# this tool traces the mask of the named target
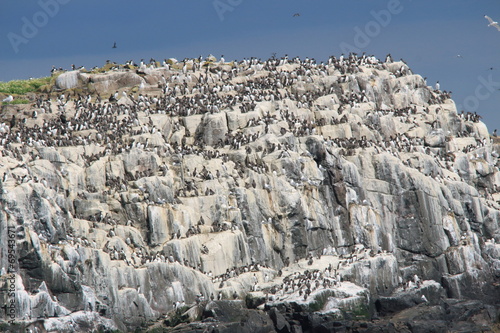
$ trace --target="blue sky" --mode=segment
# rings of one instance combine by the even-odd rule
[[[323,0],[159,0],[136,1],[124,0],[23,0],[3,1],[0,5],[0,81],[49,75],[52,65],[67,68],[72,64],[89,68],[103,65],[107,59],[122,63],[129,60],[196,57],[212,54],[218,57],[223,54],[227,60],[255,57],[267,59],[274,53],[279,57],[284,55],[306,57],[325,60],[331,55],[339,55],[350,45],[360,51],[382,58],[389,52],[396,59],[403,58],[414,72],[426,77],[429,86],[440,80],[441,89],[451,91],[459,109],[480,113],[491,132],[500,125],[500,31],[486,25],[485,13],[500,22],[500,0],[438,0],[357,0],[345,1]],[[384,21],[377,21],[375,13],[385,13]],[[36,30],[28,30],[31,23]],[[111,49],[115,40],[118,47]]]

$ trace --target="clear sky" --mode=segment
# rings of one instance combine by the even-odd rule
[[[414,72],[426,77],[429,85],[434,85],[439,79],[441,89],[451,91],[459,109],[480,113],[491,132],[500,125],[500,31],[488,25],[485,14],[500,22],[500,0],[352,0],[346,1],[324,0],[159,0],[136,1],[126,0],[0,0],[0,81],[48,76],[53,65],[67,69],[73,64],[87,67],[102,66],[107,59],[121,63],[127,60],[178,58],[205,56],[210,54],[230,60],[257,57],[267,60],[274,52],[278,58],[285,55],[314,58],[319,61],[352,50],[374,55],[382,59],[389,52],[395,59],[404,59]],[[118,48],[112,48],[115,41]]]

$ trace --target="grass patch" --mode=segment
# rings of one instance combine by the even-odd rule
[[[113,63],[109,63],[107,64],[106,64],[102,67],[93,69],[88,73],[95,74],[102,74],[112,70],[110,69],[114,67],[119,65]]]
[[[360,304],[360,305],[352,309],[350,312],[353,318],[351,319],[356,320],[366,320],[370,319],[370,313],[368,307],[364,304]]]
[[[0,332],[19,332],[24,331],[23,328],[24,325],[20,324],[19,322],[15,322],[12,324],[6,323],[8,322],[2,322],[4,323],[0,323]]]
[[[12,102],[8,103],[4,102],[3,105],[9,105],[26,104],[30,104],[31,102],[27,99],[14,99]]]
[[[322,292],[315,296],[314,301],[309,304],[309,310],[313,312],[315,312],[323,310],[330,297],[334,297],[335,295],[333,291],[328,290],[323,292]]]
[[[178,309],[173,312],[171,312],[167,319],[165,319],[163,323],[167,326],[172,327],[174,327],[180,324],[185,323],[189,323],[190,321],[189,316],[183,313],[189,309],[188,305],[183,307],[179,309]]]
[[[41,78],[26,80],[15,80],[7,82],[0,82],[0,93],[21,95],[30,92],[34,92],[38,91],[41,87],[50,83],[52,77],[45,77]]]

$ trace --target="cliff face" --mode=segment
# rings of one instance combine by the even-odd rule
[[[295,307],[346,318],[363,308],[367,316],[390,313],[423,303],[429,307],[450,300],[478,300],[488,305],[499,301],[500,243],[498,146],[476,114],[458,114],[449,93],[431,89],[402,62],[381,62],[371,57],[349,57],[318,64],[308,60],[278,60],[226,63],[189,61],[167,67],[144,66],[136,71],[121,69],[105,74],[63,73],[57,80],[59,88],[90,89],[101,94],[73,96],[71,90],[61,91],[50,100],[42,96],[31,106],[19,111],[9,106],[3,109],[1,174],[3,182],[0,244],[6,244],[15,229],[16,319],[22,325],[53,331],[107,328],[130,330],[158,320],[171,311],[215,298],[267,305],[291,304]],[[265,325],[278,330],[279,315],[273,310]],[[9,269],[6,245],[1,250],[1,266]],[[199,319],[193,307],[186,316]],[[217,313],[212,301],[208,312]],[[491,323],[498,319],[490,310]]]

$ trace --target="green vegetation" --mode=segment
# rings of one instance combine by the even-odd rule
[[[174,327],[182,323],[187,323],[191,322],[189,316],[184,313],[190,308],[187,306],[185,306],[181,308],[176,310],[169,315],[167,319],[165,319],[164,324],[171,327]]]
[[[113,63],[110,63],[106,64],[102,67],[93,69],[88,73],[95,74],[100,74],[105,73],[111,70],[110,69],[117,65]]]
[[[334,291],[326,290],[325,291],[320,293],[315,296],[314,301],[309,304],[309,310],[313,312],[319,311],[323,310],[330,297],[335,297]]]
[[[351,319],[356,320],[366,320],[370,319],[370,313],[368,308],[365,304],[361,304],[356,307],[352,309],[351,314],[353,318]]]
[[[2,322],[1,324],[0,322],[0,332],[7,332],[11,329],[11,325],[6,322]]]
[[[15,94],[20,95],[25,94],[29,92],[34,92],[38,91],[41,87],[50,83],[52,77],[45,77],[41,78],[26,80],[15,80],[7,82],[0,82],[0,93],[9,94]],[[19,104],[24,104],[22,103],[16,103]]]
[[[19,322],[16,321],[12,324],[7,323],[9,322],[4,322],[0,323],[0,332],[18,332],[25,331],[23,328],[24,325]]]
[[[19,104],[28,104],[31,102],[27,99],[14,99],[12,102],[8,103],[3,103],[6,104],[14,104],[12,105]]]

